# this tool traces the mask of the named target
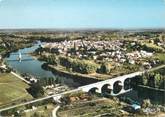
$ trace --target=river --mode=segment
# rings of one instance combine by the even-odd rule
[[[29,74],[38,78],[50,77],[54,77],[54,78],[58,77],[58,78],[60,77],[62,84],[65,84],[71,87],[77,87],[85,84],[75,79],[71,78],[62,77],[52,73],[51,71],[47,71],[43,69],[41,68],[43,67],[41,67],[44,62],[42,61],[40,61],[36,59],[28,53],[31,53],[35,51],[39,46],[39,44],[34,44],[34,46],[27,48],[21,49],[15,52],[11,52],[9,56],[6,58],[5,59],[5,60],[7,63],[9,67],[13,69],[20,74],[25,74],[23,73]],[[22,59],[21,63],[18,59],[19,53],[21,53]],[[87,82],[86,84],[88,84]]]
[[[83,79],[79,78],[62,77],[50,71],[45,70],[41,67],[44,62],[36,59],[28,53],[31,53],[35,51],[39,46],[39,44],[35,44],[34,46],[27,48],[21,49],[16,52],[11,52],[10,55],[4,60],[7,62],[8,66],[12,68],[19,73],[22,74],[26,73],[34,76],[40,78],[48,77],[52,77],[57,78],[57,77],[61,79],[61,83],[71,87],[77,88],[76,87],[92,83],[93,81]],[[126,94],[122,95],[122,97],[125,96],[130,98],[139,102],[145,98],[146,98],[148,98],[149,94],[153,94],[149,97],[155,102],[159,104],[164,104],[165,102],[165,97],[164,99],[165,94],[160,96],[160,94],[156,93],[157,95],[153,95],[155,94],[153,91],[152,93],[147,91],[143,92],[143,88],[142,90],[137,91],[134,90]],[[19,61],[18,60],[19,53],[22,53],[22,60],[21,62]],[[162,98],[160,100],[160,97],[164,97]],[[148,93],[147,96],[145,94]],[[143,93],[144,96],[142,96]]]

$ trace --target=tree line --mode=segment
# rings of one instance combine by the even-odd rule
[[[141,76],[139,81],[138,84],[148,86],[154,88],[165,89],[165,76],[159,73],[152,72],[150,73],[146,73],[142,75],[144,76]]]
[[[32,83],[28,89],[26,90],[35,98],[42,97],[44,94],[44,89],[43,88],[44,86],[53,85],[61,83],[61,81],[60,77],[55,77],[57,78],[51,77],[47,78],[42,78],[36,83]]]

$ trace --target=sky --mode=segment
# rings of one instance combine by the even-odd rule
[[[124,29],[133,28],[165,28],[165,0],[0,0],[0,29],[7,28],[126,28]]]

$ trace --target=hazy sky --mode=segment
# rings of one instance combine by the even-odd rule
[[[0,28],[165,28],[165,0],[0,0]]]

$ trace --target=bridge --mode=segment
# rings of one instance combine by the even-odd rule
[[[27,55],[32,53],[24,53],[18,52],[20,53],[14,53],[9,55],[14,55],[19,56],[15,59],[9,59],[6,61],[20,61],[18,62],[27,61],[31,61],[36,59],[32,58],[29,58],[28,56],[28,58],[23,56],[23,55]]]
[[[126,84],[124,83],[129,79],[134,78],[136,76],[141,75],[144,73],[142,72],[136,72],[134,73],[133,73],[125,75],[110,79],[106,80],[91,84],[79,87],[75,89],[61,93],[48,96],[34,100],[15,105],[0,109],[0,112],[14,108],[21,107],[19,106],[24,106],[30,104],[41,101],[52,98],[56,101],[58,102],[59,99],[66,94],[78,92],[78,91],[89,92],[93,90],[96,92],[101,93],[103,93],[104,90],[102,89],[105,87],[111,90],[112,90],[111,94],[112,96],[116,96],[130,91],[131,90],[133,89],[125,89]],[[114,93],[113,90],[114,90],[115,84],[119,86],[120,87],[122,87],[118,93]]]
[[[32,54],[32,52],[22,52],[21,55],[27,55]],[[19,55],[19,53],[12,53],[9,55]]]
[[[110,79],[103,81],[102,81],[95,83],[79,87],[75,89],[67,91],[62,93],[56,94],[41,98],[27,102],[26,102],[19,104],[15,105],[0,109],[0,112],[14,108],[15,108],[26,105],[41,101],[52,98],[56,101],[58,102],[58,100],[66,94],[78,92],[78,91],[89,92],[94,89],[94,91],[98,92],[99,93],[103,93],[104,90],[102,89],[105,87],[112,90],[111,96],[115,96],[128,92],[133,89],[127,89],[127,90],[123,88],[128,84],[125,84],[126,81],[130,79],[135,77],[136,76],[140,75],[144,72],[136,72],[134,73],[130,73],[132,74],[125,75]],[[119,92],[115,94],[113,91],[115,86],[115,84],[117,84],[122,87],[120,91]]]
[[[106,80],[91,84],[79,87],[78,89],[85,92],[97,93],[102,94],[107,93],[112,96],[116,96],[120,95],[124,93],[126,93],[132,90],[131,83],[133,78],[136,78],[134,77],[139,76],[145,73],[145,72],[149,72],[157,70],[165,67],[165,65],[160,65],[160,66],[152,68],[153,69],[150,69],[142,71],[136,72],[129,74],[121,76],[119,76],[115,78],[113,78]]]
[[[22,103],[15,105],[0,109],[0,112],[11,109],[18,107],[23,106],[37,102],[52,98],[57,101],[63,96],[70,93],[74,93],[79,91],[88,92],[93,91],[99,93],[103,93],[108,90],[108,94],[109,93],[113,96],[117,96],[124,93],[131,91],[133,89],[128,85],[130,85],[131,79],[135,78],[135,76],[137,76],[141,75],[146,72],[154,71],[158,69],[164,68],[165,66],[165,65],[162,65],[148,70],[146,71],[141,71],[125,75],[116,77],[117,78],[114,78],[102,81],[79,87],[75,89],[61,93],[52,95],[37,99]],[[117,86],[117,90],[115,93],[115,89]],[[107,90],[105,90],[106,88]]]
[[[101,93],[99,94],[104,93],[108,93],[112,96],[117,96],[124,93],[131,91],[132,89],[130,85],[131,83],[131,79],[135,77],[143,74],[143,72],[137,72],[133,73],[126,75],[121,76],[114,78],[99,82],[84,86],[78,88],[81,90],[85,92],[88,92]]]
[[[108,93],[112,96],[117,96],[124,93],[128,92],[132,90],[131,85],[130,85],[132,80],[131,79],[135,77],[143,74],[145,72],[136,72],[134,73],[133,73],[125,75],[110,79],[95,83],[80,87],[78,88],[81,90],[85,92],[98,93]]]

